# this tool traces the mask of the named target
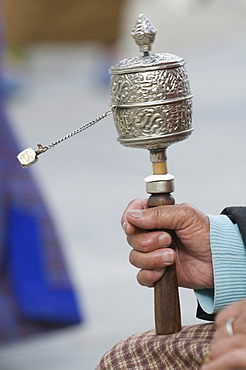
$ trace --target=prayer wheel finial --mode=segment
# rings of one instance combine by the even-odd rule
[[[138,19],[134,28],[131,34],[136,43],[140,48],[140,51],[144,53],[148,54],[151,49],[151,45],[154,41],[157,31],[150,22],[145,15],[141,14]]]

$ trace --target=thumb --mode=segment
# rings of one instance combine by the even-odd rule
[[[143,210],[139,209],[135,209],[129,210],[126,217],[128,222],[137,227],[143,229],[160,229],[162,228],[175,230],[179,230],[183,229],[187,227],[193,222],[194,218],[195,211],[194,207],[188,204],[182,204],[178,205],[174,205],[160,206]]]

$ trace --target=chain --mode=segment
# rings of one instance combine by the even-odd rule
[[[112,110],[110,110],[98,117],[78,128],[72,132],[68,134],[62,138],[49,144],[49,145],[44,146],[40,144],[36,145],[38,146],[38,150],[36,152],[37,156],[38,155],[45,152],[50,149],[66,140],[78,134],[83,131],[92,126],[112,113]]]

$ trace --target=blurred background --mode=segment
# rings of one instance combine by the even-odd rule
[[[244,162],[246,155],[245,139],[246,59],[246,3],[242,0],[116,0],[17,0],[3,0],[2,7],[5,41],[4,56],[2,66],[7,115],[21,148],[36,147],[37,143],[47,145],[108,110],[110,102],[109,67],[122,59],[139,54],[130,34],[139,14],[144,13],[158,30],[152,52],[169,52],[183,57],[187,62],[187,69],[194,98],[193,122],[195,130],[189,139],[168,149],[169,172],[175,176],[175,202],[190,202],[208,214],[217,214],[227,205],[245,205],[245,192],[246,170]],[[80,324],[44,334],[0,344],[0,370],[92,370],[105,351],[118,341],[134,333],[154,328],[153,303],[153,290],[138,286],[135,276],[137,272],[128,262],[129,249],[120,226],[121,214],[131,199],[146,196],[144,178],[152,172],[147,151],[121,147],[111,115],[93,127],[42,155],[38,163],[27,171],[34,177],[48,206],[61,240],[63,253],[85,320]],[[196,301],[192,291],[180,289],[183,325],[200,322],[196,317]]]

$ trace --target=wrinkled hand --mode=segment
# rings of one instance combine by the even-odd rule
[[[201,370],[223,370],[246,369],[246,299],[235,303],[222,310],[216,317],[215,322],[218,328],[215,335],[210,354],[211,361],[206,365],[202,366]],[[232,324],[234,335],[230,337],[226,329],[226,324],[228,319],[234,317],[235,319]]]
[[[209,220],[207,216],[192,206],[187,204],[174,205],[170,206],[161,206],[147,209],[147,200],[140,200],[131,201],[126,209],[122,217],[122,226],[127,236],[127,240],[132,248],[129,258],[130,262],[136,267],[141,269],[137,276],[138,282],[142,285],[149,286],[153,286],[155,282],[161,278],[165,271],[166,267],[176,262],[177,276],[179,286],[195,289],[208,288],[213,287],[213,283],[212,260],[210,248],[210,231]],[[149,231],[155,229],[164,229],[173,229],[181,242],[178,245],[176,252],[169,247],[172,241],[171,235],[164,231]]]

